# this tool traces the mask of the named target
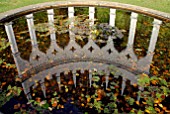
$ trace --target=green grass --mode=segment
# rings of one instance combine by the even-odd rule
[[[106,1],[119,2],[129,4],[137,5],[140,6],[149,8],[165,12],[170,13],[170,0],[108,0]]]
[[[165,12],[170,13],[170,0],[104,0],[106,1],[110,1],[123,3],[136,5],[149,8]],[[33,4],[35,4],[44,2],[57,1],[59,0],[0,0],[0,12],[3,12],[17,8]]]

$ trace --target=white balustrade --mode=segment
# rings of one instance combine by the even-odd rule
[[[31,42],[33,47],[37,46],[37,40],[34,26],[33,14],[28,14],[30,15],[26,15],[27,22],[30,36],[31,38]]]
[[[54,10],[53,9],[49,9],[48,11],[47,9],[48,19],[49,25],[49,29],[51,41],[56,41],[56,37],[54,23]]]
[[[89,78],[90,88],[92,85],[92,72],[89,72]]]
[[[110,9],[110,17],[109,24],[114,27],[115,27],[115,23],[116,15],[116,9]]]
[[[5,29],[9,40],[12,52],[14,54],[18,52],[18,49],[15,37],[14,32],[12,26],[12,22],[5,24]]]
[[[73,73],[73,79],[75,87],[76,87],[76,72],[78,71],[75,70],[71,73]]]
[[[154,52],[156,44],[158,37],[160,26],[162,22],[162,21],[155,19],[154,18],[153,25],[152,33],[151,37],[148,50],[147,55],[143,58],[138,61],[138,65],[137,69],[139,69],[144,72],[148,74],[149,74],[150,70],[150,66],[154,55],[153,51]]]
[[[95,7],[89,7],[89,17],[90,23],[89,24],[90,26],[94,25],[94,19]]]
[[[138,14],[133,12],[131,14],[130,30],[129,33],[128,42],[128,46],[132,46],[134,42],[134,39],[136,30],[136,26]]]
[[[109,75],[107,75],[105,76],[106,84],[106,89],[107,89],[109,81]]]
[[[125,83],[126,81],[124,77],[122,77],[123,79],[122,80],[121,91],[121,95],[125,94],[124,93],[124,91],[126,84]]]
[[[44,96],[46,99],[46,86],[44,85],[45,83],[44,78],[40,83],[41,88]]]
[[[70,26],[68,27],[70,28],[74,27],[74,7],[68,7],[68,16],[71,22]]]
[[[56,73],[57,82],[58,84],[59,90],[61,90],[61,85],[60,74],[58,73]]]
[[[155,47],[157,40],[159,32],[160,26],[162,22],[163,21],[157,20],[159,19],[154,19],[153,26],[152,33],[149,46],[148,52],[152,53],[153,52],[154,52]]]
[[[140,86],[139,87],[139,91],[142,92],[143,92],[144,88]],[[138,101],[140,101],[140,95],[138,95],[137,98]]]
[[[28,100],[31,100],[32,98],[30,92],[30,87],[26,87],[28,86],[24,84],[26,83],[22,83],[22,85],[24,92],[27,97]]]

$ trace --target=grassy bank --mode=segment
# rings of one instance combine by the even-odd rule
[[[105,0],[107,1],[118,2],[123,3],[136,5],[144,7],[146,7],[157,10],[165,12],[170,13],[170,7],[169,9],[170,4],[170,0]],[[40,3],[54,1],[58,1],[56,0],[1,0],[0,3],[0,12],[3,12],[17,8],[29,5],[34,4]]]

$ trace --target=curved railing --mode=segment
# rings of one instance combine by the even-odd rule
[[[91,85],[92,71],[94,68],[98,70],[104,71],[106,74],[106,88],[108,85],[108,78],[111,71],[109,68],[110,65],[114,65],[120,72],[117,73],[118,76],[121,71],[123,76],[122,89],[122,95],[125,87],[125,80],[128,79],[133,83],[137,83],[137,75],[141,73],[149,73],[150,67],[153,57],[159,31],[160,26],[163,21],[170,22],[170,15],[166,13],[161,12],[150,9],[132,5],[118,3],[114,2],[98,1],[91,1],[89,2],[85,1],[81,2],[79,1],[67,2],[61,1],[63,2],[51,2],[28,6],[10,11],[0,14],[0,23],[5,25],[5,29],[10,43],[13,55],[18,71],[19,75],[23,80],[22,84],[25,92],[28,96],[28,99],[32,98],[29,96],[30,90],[30,86],[34,85],[39,79],[42,84],[42,89],[45,96],[45,87],[43,83],[44,79],[47,75],[50,77],[55,74],[57,76],[57,80],[60,81],[60,73],[64,71],[64,72],[71,71],[73,72],[73,80],[76,87],[76,72],[79,68],[83,72],[88,69],[89,71],[89,75],[90,87]],[[74,17],[74,7],[88,7],[89,11],[88,15],[90,20],[89,26],[93,26],[95,18],[95,7],[105,7],[110,9],[109,26],[115,27],[116,10],[123,10],[131,12],[130,26],[129,27],[128,41],[126,49],[119,53],[114,47],[114,42],[109,35],[105,46],[101,48],[90,38],[87,44],[83,47],[77,44],[75,40],[75,34],[71,30],[71,28],[74,28],[74,22],[71,22],[69,26],[69,35],[70,39],[68,44],[63,50],[56,42],[56,31],[50,32],[50,36],[51,42],[50,46],[46,53],[39,50],[37,40],[36,32],[35,30],[33,16],[35,12],[46,10],[49,24],[54,24],[54,18],[55,14],[54,12],[54,8],[68,8],[68,18],[70,19]],[[134,52],[133,48],[137,22],[138,18],[138,14],[142,14],[154,18],[153,25],[148,51],[145,57],[138,59]],[[12,21],[25,15],[31,40],[32,50],[28,61],[23,59],[20,55],[12,25]],[[88,36],[91,37],[91,34]],[[53,27],[50,29],[54,29]],[[56,54],[52,53],[56,52]]]
[[[59,2],[52,2],[44,3],[33,5],[28,6],[21,8],[9,11],[1,14],[0,17],[0,22],[3,23],[12,21],[12,20],[17,18],[31,13],[40,11],[45,10],[56,8],[63,7],[80,7],[78,6],[85,7],[105,7],[109,8],[118,9],[124,10],[137,13],[142,14],[153,17],[154,18],[162,20],[169,21],[170,19],[170,15],[167,13],[162,12],[154,10],[147,8],[142,7],[133,5],[119,3],[115,2],[99,1],[89,1],[91,2],[83,1],[59,1],[61,2],[57,1]]]

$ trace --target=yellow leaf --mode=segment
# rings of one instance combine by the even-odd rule
[[[82,102],[81,106],[84,107],[84,104]]]
[[[147,103],[142,101],[143,104],[147,104]]]
[[[90,102],[91,98],[87,98],[87,102]]]
[[[6,94],[6,98],[7,97],[10,95],[11,95],[12,92],[10,92]]]
[[[75,89],[74,91],[73,89],[72,93],[76,93]]]
[[[65,92],[68,92],[68,88],[65,88]]]
[[[155,102],[153,103],[159,103],[161,102],[157,99],[153,101]]]
[[[73,100],[72,102],[69,103],[74,104]]]
[[[146,112],[150,114],[151,112],[150,111],[146,109],[145,112]]]
[[[47,108],[51,111],[52,111],[52,108],[50,107]]]
[[[135,87],[139,86],[137,84],[133,84],[134,88]]]
[[[97,101],[101,100],[101,98],[96,98]]]
[[[64,108],[64,105],[61,105],[61,108]]]
[[[139,101],[136,101],[136,104],[139,105],[140,105]]]
[[[111,89],[109,88],[105,89],[108,91],[111,91]]]
[[[144,76],[148,77],[148,75],[144,73],[142,73],[142,76]]]
[[[153,80],[150,82],[154,85],[155,85],[159,82],[157,80]]]
[[[83,89],[82,87],[82,91],[85,91],[84,87]]]
[[[162,108],[163,108],[163,105],[161,104],[157,104]]]

